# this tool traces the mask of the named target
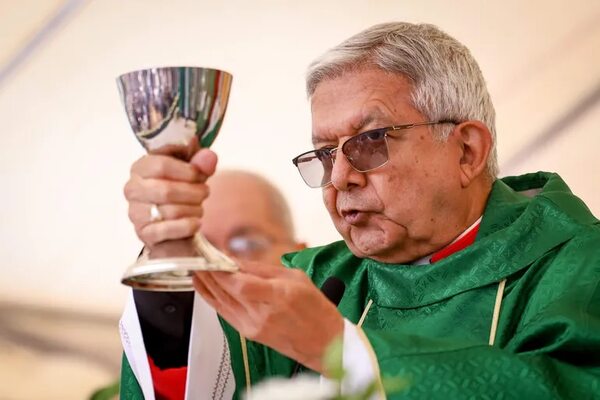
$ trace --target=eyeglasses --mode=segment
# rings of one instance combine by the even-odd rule
[[[257,259],[272,246],[271,240],[264,236],[259,234],[251,234],[249,235],[242,235],[231,237],[228,241],[226,246],[227,248],[227,252],[237,258],[248,260],[253,260]]]
[[[389,159],[389,155],[387,139],[390,131],[399,131],[421,126],[441,124],[457,124],[457,121],[443,120],[436,122],[425,122],[393,126],[375,129],[363,132],[349,139],[341,146],[341,150],[351,166],[358,172],[367,172],[385,165]],[[337,152],[340,147],[330,148],[324,148],[305,152],[296,157],[292,161],[299,171],[305,183],[312,188],[317,188],[325,186],[331,183],[331,176]]]

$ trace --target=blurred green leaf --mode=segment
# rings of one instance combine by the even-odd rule
[[[343,344],[342,337],[338,337],[329,345],[325,352],[323,363],[324,368],[329,378],[336,381],[341,382],[345,374],[343,366]]]
[[[405,378],[399,377],[383,377],[382,380],[382,384],[386,393],[391,394],[397,393],[405,389],[409,386],[409,380]]]
[[[89,400],[111,400],[118,399],[119,392],[120,388],[120,381],[117,381],[112,384],[106,387],[97,390],[90,396]]]

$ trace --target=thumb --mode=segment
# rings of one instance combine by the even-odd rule
[[[199,172],[207,176],[207,177],[213,175],[216,169],[218,158],[216,154],[212,151],[208,149],[202,148],[191,158],[190,162]]]

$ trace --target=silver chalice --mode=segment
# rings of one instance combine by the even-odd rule
[[[209,147],[217,136],[226,111],[232,79],[232,74],[214,69],[190,67],[165,67],[134,71],[118,76],[117,83],[129,122],[138,140],[149,153],[167,155],[188,161],[200,147]],[[239,269],[232,260],[212,246],[201,233],[197,232],[193,238],[167,241],[145,249],[138,261],[127,269],[121,282],[137,289],[156,291],[193,291],[192,278],[195,271],[213,270],[234,272]],[[150,211],[154,220],[161,218],[155,204]]]

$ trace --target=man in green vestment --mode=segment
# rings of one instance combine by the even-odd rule
[[[308,187],[322,188],[324,204],[344,241],[283,256],[284,268],[257,263],[242,263],[239,274],[199,272],[194,280],[197,292],[218,312],[229,344],[237,397],[248,387],[270,376],[290,376],[298,363],[327,377],[322,364],[323,352],[335,338],[343,338],[343,363],[350,376],[344,389],[351,392],[383,377],[403,376],[411,382],[407,390],[386,397],[416,399],[481,398],[555,399],[600,398],[600,224],[581,200],[575,197],[557,174],[541,173],[497,179],[495,112],[480,70],[467,48],[435,27],[423,24],[391,23],[371,27],[330,50],[310,66],[307,81],[313,121],[312,134],[314,149],[293,159]],[[137,197],[132,207],[149,207],[155,192],[166,193],[169,206],[180,210],[176,219],[147,225],[139,236],[147,246],[193,234],[198,207],[190,209],[188,202],[201,205],[203,196],[193,196],[215,170],[216,155],[208,150],[200,150],[188,164],[175,160],[153,169],[154,155],[133,167]],[[332,275],[345,282],[346,292],[337,308],[317,289]],[[247,352],[243,352],[239,334],[248,339]]]

